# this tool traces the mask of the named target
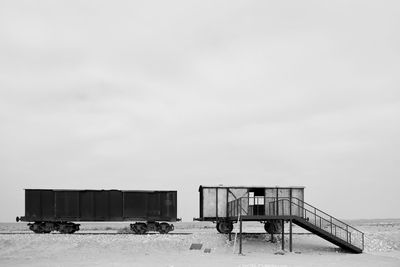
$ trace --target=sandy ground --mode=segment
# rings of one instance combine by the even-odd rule
[[[67,235],[57,234],[31,234],[24,223],[0,224],[0,266],[177,266],[240,266],[245,267],[292,266],[400,266],[400,220],[366,220],[351,223],[355,226],[366,233],[366,243],[365,252],[361,254],[350,254],[316,236],[308,234],[300,228],[295,227],[294,244],[294,249],[292,253],[286,251],[281,255],[274,253],[281,252],[281,243],[270,243],[268,235],[246,236],[243,243],[243,255],[238,255],[238,244],[233,241],[229,241],[226,235],[217,234],[214,225],[206,223],[176,223],[175,234],[162,235],[158,234],[142,235],[124,234],[127,230],[128,223],[91,223],[83,224],[80,234]],[[262,224],[247,223],[243,230],[247,232],[263,232]],[[201,250],[189,250],[191,243],[199,243],[203,245]],[[211,249],[210,254],[203,251],[207,248]]]

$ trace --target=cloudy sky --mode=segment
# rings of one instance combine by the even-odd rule
[[[400,5],[397,1],[105,1],[0,1],[0,221],[13,221],[16,216],[24,215],[24,188],[123,189],[178,189],[179,215],[186,221],[198,216],[198,185],[203,184],[258,185],[272,186],[305,185],[305,200],[340,218],[400,218],[400,210],[392,207],[400,202]]]

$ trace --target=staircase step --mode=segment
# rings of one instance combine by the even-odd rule
[[[318,227],[304,219],[299,217],[299,218],[294,219],[293,222],[299,226],[309,231],[342,248],[351,252],[356,253],[362,253],[362,249],[332,234],[331,234],[324,230]]]

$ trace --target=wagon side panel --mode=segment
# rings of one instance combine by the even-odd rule
[[[138,220],[138,219],[145,220],[147,217],[147,212],[148,192],[139,192],[141,191],[135,192],[125,191],[123,194],[123,215],[125,219]]]
[[[123,195],[121,191],[117,190],[110,190],[109,193],[109,216],[111,221],[122,221],[123,219]]]
[[[156,221],[161,215],[161,194],[157,192],[152,192],[147,194],[147,211],[146,218],[151,221]]]
[[[55,195],[55,211],[56,219],[63,220],[63,221],[74,220],[79,220],[79,192],[77,191],[54,191]]]
[[[81,221],[91,221],[95,220],[95,207],[94,196],[94,192],[89,190],[84,190],[86,191],[80,191],[79,194],[80,217]]]
[[[177,192],[175,191],[172,191],[168,192],[159,192],[161,200],[160,205],[161,214],[160,215],[160,219],[166,221],[176,221],[177,217]]]
[[[49,221],[54,220],[55,216],[55,202],[54,191],[52,190],[42,190],[40,191],[41,197],[41,203],[42,215],[42,219],[45,220]]]
[[[109,206],[108,193],[109,192],[101,190],[103,191],[94,191],[95,214],[95,221],[107,221],[109,218]]]
[[[40,191],[38,190],[25,190],[25,216],[26,220],[30,221],[34,221],[40,219],[42,216],[41,202]]]

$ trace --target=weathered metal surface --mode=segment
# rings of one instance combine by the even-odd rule
[[[264,187],[229,186],[199,186],[200,204],[199,218],[196,220],[216,221],[228,219],[229,215],[228,215],[230,208],[239,209],[239,207],[231,207],[227,204],[236,199],[242,198],[242,206],[252,206],[251,210],[249,210],[250,214],[247,215],[265,214],[273,216],[274,214],[269,211],[276,208],[271,205],[278,205],[276,203],[277,198],[285,197],[289,198],[292,196],[304,201],[304,187],[295,186],[293,187]],[[300,213],[301,208],[293,211],[293,213]]]
[[[132,191],[110,190],[59,190],[25,189],[25,216],[21,217],[21,221],[134,221],[177,221],[177,191]]]

